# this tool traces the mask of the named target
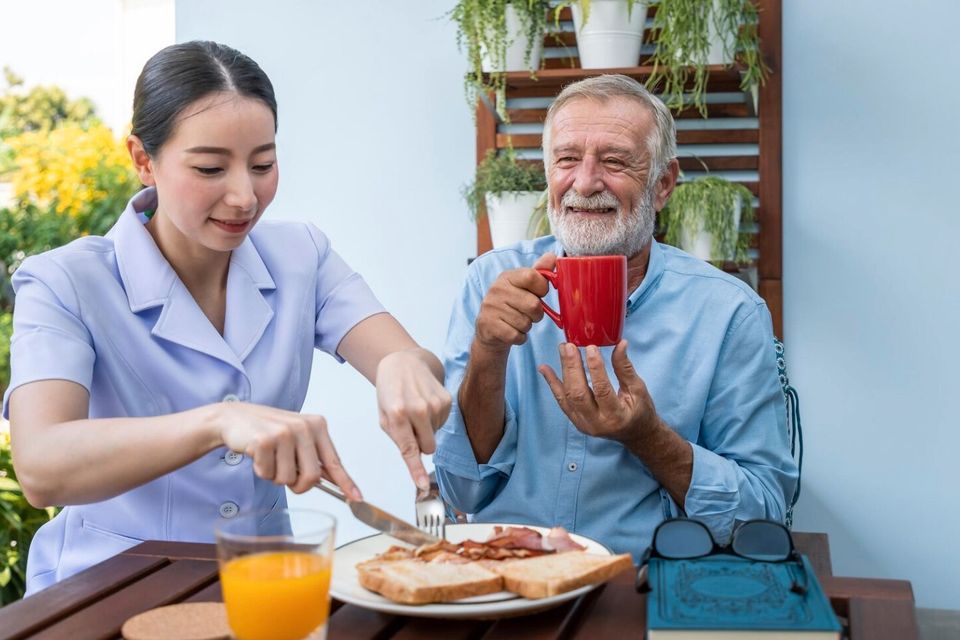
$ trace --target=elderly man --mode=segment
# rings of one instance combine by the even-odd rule
[[[549,188],[549,215],[557,234],[486,253],[471,265],[462,294],[453,311],[445,354],[448,387],[455,399],[452,414],[438,435],[435,463],[441,489],[449,502],[478,521],[560,525],[604,543],[618,552],[642,553],[659,521],[682,514],[705,522],[719,542],[727,541],[736,522],[757,518],[783,519],[798,476],[787,442],[783,396],[778,382],[770,315],[763,300],[741,281],[653,238],[655,216],[671,195],[678,176],[674,122],[663,103],[631,78],[610,75],[588,79],[567,87],[549,109],[544,127],[543,150]],[[623,340],[613,348],[575,348],[552,322],[542,322],[541,298],[556,304],[555,294],[535,268],[553,268],[557,255],[626,255],[628,262],[628,299]]]

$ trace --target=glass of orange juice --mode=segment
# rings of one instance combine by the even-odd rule
[[[330,607],[329,592],[336,519],[327,513],[306,509],[281,509],[268,512],[257,512],[238,516],[220,526],[216,533],[221,585],[229,624],[237,640],[321,640],[326,637],[326,625]]]

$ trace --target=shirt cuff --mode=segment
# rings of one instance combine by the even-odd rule
[[[739,484],[736,463],[696,444],[690,443],[693,454],[693,463],[691,481],[685,497],[684,510],[688,517],[694,518],[704,523],[710,529],[718,544],[726,544],[731,537],[739,501]]]
[[[437,449],[434,455],[434,464],[463,478],[477,482],[496,473],[509,476],[512,472],[516,457],[517,425],[516,416],[509,404],[505,404],[505,414],[506,422],[503,437],[488,462],[483,464],[477,462],[472,446],[467,435],[464,421],[458,403],[454,402],[447,422],[437,434]]]

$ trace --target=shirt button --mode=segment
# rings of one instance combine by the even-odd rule
[[[224,461],[227,465],[234,466],[239,464],[243,461],[244,457],[242,453],[235,451],[228,451],[224,457]]]
[[[577,470],[578,466],[575,462],[572,462],[567,465],[568,471],[573,472]]]
[[[236,503],[229,501],[222,503],[219,507],[219,513],[221,517],[228,519],[235,517],[239,511],[239,507]]]
[[[228,394],[223,397],[222,401],[225,402],[235,402],[239,401],[239,397],[237,395],[233,394]]]

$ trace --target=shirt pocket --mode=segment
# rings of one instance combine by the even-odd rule
[[[106,537],[111,539],[131,546],[142,543],[143,540],[112,531],[97,525],[84,518],[81,523],[82,528],[89,532]]]

